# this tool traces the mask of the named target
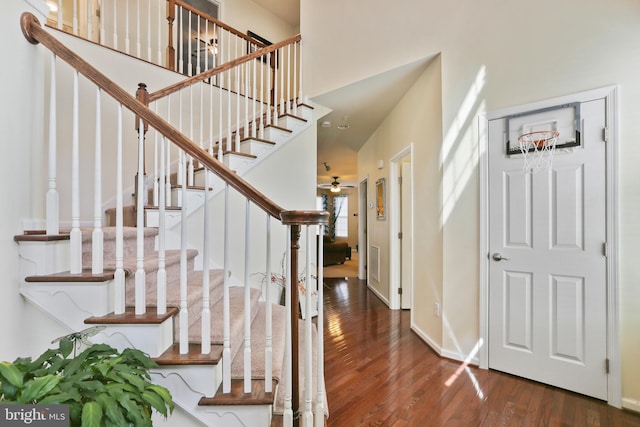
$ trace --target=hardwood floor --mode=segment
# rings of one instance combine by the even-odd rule
[[[325,353],[326,357],[325,374],[330,415],[328,421],[328,427],[371,426],[577,426],[640,426],[640,415],[610,407],[605,402],[495,371],[462,366],[460,362],[441,358],[410,330],[410,313],[406,311],[391,311],[372,293],[366,289],[365,283],[354,278],[347,280],[325,278]]]

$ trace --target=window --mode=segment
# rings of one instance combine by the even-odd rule
[[[333,205],[335,221],[334,223],[335,237],[348,237],[348,196],[335,196]]]

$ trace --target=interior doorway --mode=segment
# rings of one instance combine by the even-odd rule
[[[390,224],[390,309],[412,309],[413,278],[413,200],[412,183],[413,179],[412,168],[412,143],[410,145],[391,158],[390,165],[389,206],[390,210],[389,216]]]

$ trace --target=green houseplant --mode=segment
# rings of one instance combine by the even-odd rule
[[[150,382],[149,369],[157,366],[147,355],[136,349],[126,349],[121,352],[105,344],[91,345],[76,356],[74,334],[61,340],[59,348],[47,350],[35,360],[28,358],[19,358],[12,362],[0,362],[0,399],[1,403],[34,404],[69,404],[70,425],[75,426],[151,426],[152,408],[166,417],[173,411],[174,405],[169,391],[163,387]]]

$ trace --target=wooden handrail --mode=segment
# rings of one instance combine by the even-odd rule
[[[301,40],[300,34],[257,50],[256,51],[241,57],[227,62],[217,67],[210,69],[181,81],[149,94],[149,102],[153,102],[199,82],[206,80],[211,77],[233,68],[239,65],[250,61],[256,58],[263,56],[280,48]]]
[[[174,8],[176,4],[181,7],[209,21],[215,23],[219,27],[224,29],[246,40],[251,43],[262,46],[266,46],[262,42],[258,41],[234,28],[222,22],[208,14],[188,4],[181,0],[168,0],[170,8]]]
[[[281,214],[286,211],[238,176],[235,172],[228,168],[221,162],[214,158],[205,150],[188,138],[157,114],[142,104],[135,98],[69,49],[43,29],[38,19],[32,13],[26,12],[21,15],[21,27],[26,39],[33,44],[41,43],[79,72],[155,129],[178,146],[188,154],[214,172],[226,182],[239,192],[276,219],[281,220]]]

